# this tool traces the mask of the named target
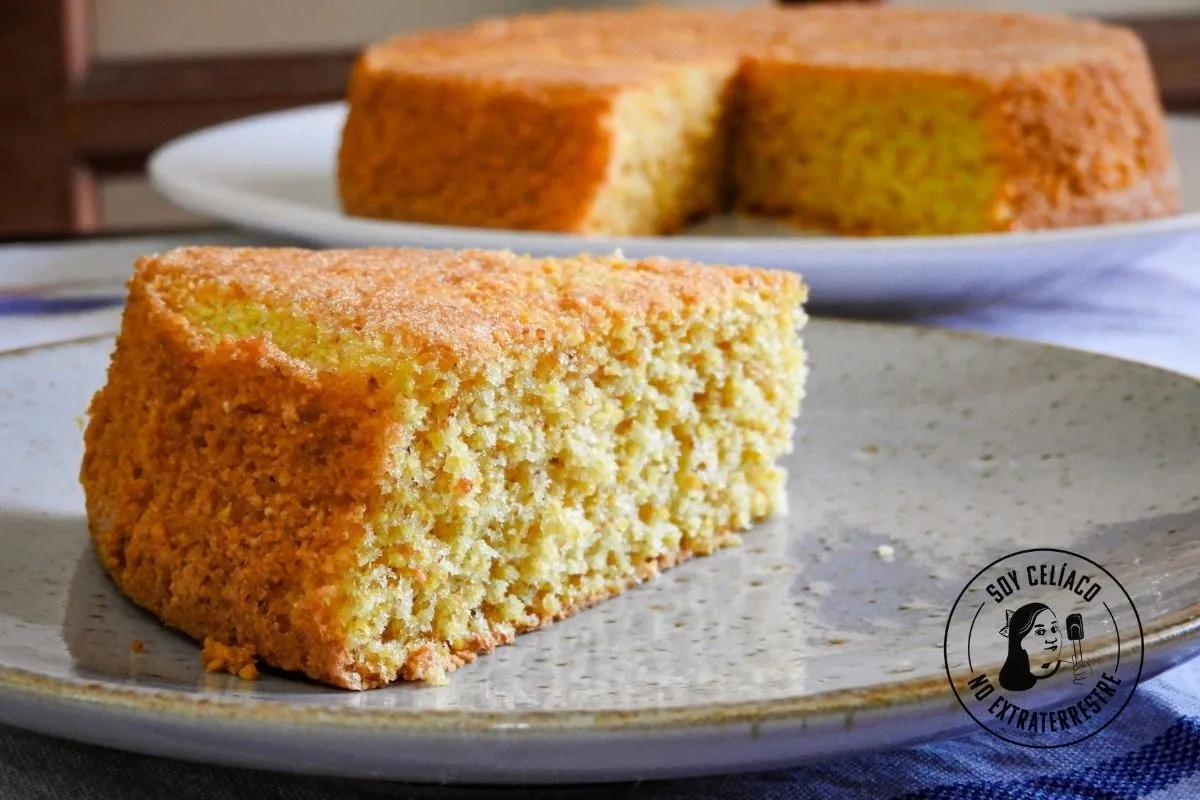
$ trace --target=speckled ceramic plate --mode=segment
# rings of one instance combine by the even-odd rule
[[[791,460],[790,515],[748,532],[743,545],[687,564],[583,614],[531,634],[455,673],[448,687],[402,686],[351,694],[271,671],[254,684],[202,672],[194,643],[164,627],[118,595],[90,551],[78,483],[81,414],[103,375],[111,340],[92,340],[0,356],[0,721],[116,747],[230,764],[346,775],[458,781],[580,781],[680,775],[760,768],[976,730],[946,684],[942,644],[949,609],[968,579],[995,557],[1027,547],[1066,547],[1101,563],[1124,584],[1139,609],[1145,636],[1145,678],[1196,652],[1200,625],[1200,385],[1188,378],[1096,355],[939,331],[817,320],[807,333],[814,363],[810,393]]]
[[[333,165],[346,108],[341,103],[332,103],[250,117],[186,135],[159,150],[148,165],[156,188],[184,207],[230,223],[327,246],[399,245],[437,247],[509,249],[543,255],[572,255],[581,251],[610,252],[618,248],[631,257],[662,256],[800,270],[813,289],[813,297],[826,308],[957,302],[995,296],[1066,271],[1083,274],[1131,262],[1200,229],[1200,119],[1178,116],[1168,117],[1168,127],[1181,178],[1184,214],[1132,223],[1041,231],[945,236],[838,237],[797,234],[796,228],[733,215],[713,217],[674,236],[609,237],[461,227],[369,219],[342,214],[336,196]]]

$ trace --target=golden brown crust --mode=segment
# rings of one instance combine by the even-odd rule
[[[689,11],[655,8],[616,12],[558,13],[483,22],[463,29],[402,37],[368,48],[356,67],[350,90],[350,110],[339,159],[339,185],[345,210],[366,216],[521,229],[602,232],[587,211],[611,179],[614,145],[611,116],[615,99],[690,64],[743,65],[729,83],[735,89],[745,70],[763,64],[838,74],[876,73],[899,80],[948,79],[975,84],[986,97],[987,121],[1003,176],[991,219],[980,223],[987,231],[1055,227],[1161,216],[1179,208],[1161,110],[1145,50],[1132,32],[1111,25],[1054,15],[839,6],[815,8]],[[894,232],[887,219],[868,232]],[[845,229],[837,218],[809,220]]]
[[[351,214],[389,218],[472,220],[489,226],[547,230],[576,229],[582,222],[605,177],[613,140],[604,122],[611,109],[613,92],[603,89],[541,87],[537,92],[525,87],[403,71],[374,72],[366,56],[354,68],[350,91],[351,107],[340,146],[338,179],[343,205]],[[497,165],[521,161],[525,168],[498,176]],[[487,219],[473,219],[471,210],[485,205],[495,210]],[[570,183],[560,179],[567,172],[574,177]]]
[[[170,291],[204,294],[216,287],[228,298],[251,298],[277,309],[288,309],[333,328],[343,327],[402,343],[415,350],[481,362],[515,346],[550,348],[613,316],[645,317],[676,312],[691,305],[723,302],[740,290],[771,291],[800,284],[796,274],[742,267],[710,268],[693,262],[653,258],[631,261],[609,257],[542,259],[496,251],[399,249],[379,248],[316,251],[291,248],[188,247],[140,260],[134,286],[161,282]]]
[[[1152,72],[1141,42],[1131,32],[1107,30],[1106,51],[1079,58],[1070,68],[1044,67],[1019,73],[999,83],[989,118],[1006,175],[1004,206],[997,229],[1029,229],[1115,222],[1165,215],[1178,210],[1178,187]]]
[[[354,376],[315,375],[262,340],[209,340],[201,336],[155,292],[144,262],[133,282],[108,382],[91,403],[81,475],[86,494],[89,524],[99,557],[123,592],[173,626],[199,639],[208,636],[230,644],[249,645],[268,662],[350,686],[358,681],[345,656],[336,593],[353,542],[374,502],[378,475],[383,470],[386,413],[376,407],[374,389]]]
[[[1133,34],[1121,27],[1062,15],[944,9],[936,10],[879,6],[818,6],[813,8],[759,12],[776,15],[778,35],[771,37],[763,51],[744,51],[744,57],[776,59],[807,66],[837,69],[894,72],[898,78],[916,75],[933,75],[996,82],[1043,69],[1073,69],[1077,64],[1105,60],[1120,54]]]

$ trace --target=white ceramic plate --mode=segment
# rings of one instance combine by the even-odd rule
[[[794,230],[768,222],[730,216],[707,220],[681,235],[662,237],[595,237],[392,222],[347,216],[339,209],[334,184],[334,160],[345,108],[340,102],[254,117],[193,133],[163,147],[149,162],[155,186],[180,205],[215,218],[325,246],[405,245],[411,246],[499,248],[544,255],[571,255],[582,251],[607,252],[619,249],[631,257],[663,256],[801,270],[812,287],[817,306],[871,307],[897,303],[934,303],[987,299],[1056,272],[1105,269],[1168,246],[1188,232],[1200,229],[1200,118],[1173,118],[1168,121],[1185,191],[1183,215],[1135,223],[1034,232],[960,236],[858,238],[796,235]]]
[[[0,715],[0,721],[50,733],[144,752],[283,770],[404,779],[471,781],[592,781],[674,776],[761,768],[976,730],[947,685],[943,664],[943,629],[952,603],[974,573],[998,555],[1029,547],[1065,547],[1100,562],[1121,581],[1135,600],[1145,632],[1145,678],[1200,650],[1200,492],[1194,473],[1200,450],[1200,384],[1182,376],[1081,352],[931,330],[815,320],[807,334],[815,368],[791,466],[790,514],[749,532],[742,546],[690,562],[589,611],[521,638],[455,673],[445,688],[405,684],[354,694],[271,671],[254,684],[202,671],[196,644],[162,626],[116,593],[90,549],[76,476],[80,457],[80,417],[103,376],[112,340],[96,339],[0,356]]]

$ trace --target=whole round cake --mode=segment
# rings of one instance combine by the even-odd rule
[[[854,234],[950,234],[1086,225],[1167,215],[1178,208],[1178,190],[1153,75],[1140,39],[1126,28],[1063,16],[856,6],[693,11],[659,8],[584,13],[566,12],[484,21],[468,27],[401,37],[367,48],[354,68],[339,158],[339,188],[344,210],[353,215],[458,225],[621,235],[669,233],[700,216],[727,209],[788,220],[805,227]]]

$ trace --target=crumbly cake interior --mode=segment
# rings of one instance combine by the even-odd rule
[[[798,410],[806,365],[797,331],[803,322],[803,285],[789,275],[765,283],[746,270],[735,292],[699,293],[643,316],[618,313],[591,315],[560,337],[548,331],[482,360],[414,348],[413,342],[274,303],[228,281],[164,284],[160,292],[196,330],[211,341],[263,339],[315,373],[367,374],[380,388],[380,413],[392,416],[385,467],[337,603],[349,658],[363,685],[380,685],[398,676],[437,682],[465,659],[607,596],[682,559],[736,542],[736,532],[782,509],[784,472],[774,461],[791,447],[792,418]],[[549,312],[578,317],[577,298],[614,282],[613,273],[643,267],[614,259],[526,260],[517,272],[521,292]]]
[[[997,149],[987,133],[987,88],[965,81],[928,75],[907,81],[882,73],[859,73],[774,63],[749,66],[744,72],[744,97],[733,169],[738,207],[745,211],[789,219],[801,225],[853,234],[878,234],[898,230],[913,234],[935,234],[987,229],[1004,224],[1002,182]]]
[[[587,231],[616,231],[631,235],[650,235],[679,229],[692,219],[717,211],[724,206],[726,159],[729,137],[729,96],[732,85],[732,70],[722,66],[697,65],[676,70],[669,78],[634,91],[625,92],[612,104],[612,150],[607,178],[600,186],[581,228]]]

